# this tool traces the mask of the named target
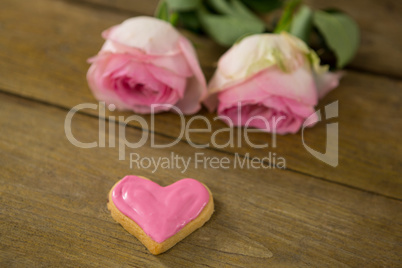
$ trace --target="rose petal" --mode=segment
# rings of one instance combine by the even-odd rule
[[[243,39],[227,51],[220,59],[218,65],[218,72],[230,82],[240,82],[248,78],[265,69],[275,65],[280,66],[290,72],[302,66],[306,62],[305,55],[308,51],[304,42],[295,37],[285,33],[280,34],[262,34],[249,36]],[[220,88],[230,86],[226,84],[224,79],[220,79],[219,83],[216,83],[216,87]]]
[[[121,44],[143,50],[145,53],[153,55],[165,55],[177,52],[177,43],[180,35],[176,29],[169,23],[155,18],[143,16],[128,19],[119,25],[115,26],[103,33],[105,38]]]
[[[177,75],[168,70],[155,66],[152,64],[145,64],[144,66],[146,67],[150,74],[151,75],[156,79],[165,85],[166,85],[175,90],[180,98],[183,98],[185,89],[186,89],[186,78]]]
[[[199,82],[202,86],[201,90],[203,91],[199,92],[201,97],[202,97],[207,94],[206,86],[206,82],[205,78],[198,61],[196,52],[195,51],[192,45],[186,38],[182,37],[181,37],[179,41],[179,45],[183,54],[185,57],[193,73]]]
[[[249,101],[253,102],[262,100],[267,96],[278,96],[296,100],[304,104],[313,106],[317,104],[317,93],[314,81],[312,76],[308,69],[301,68],[291,73],[284,73],[276,67],[272,67],[261,72],[244,82],[226,89],[219,93],[219,100],[224,103],[226,102],[231,103],[242,101]]]
[[[152,64],[159,67],[169,70],[173,72],[177,75],[184,77],[189,77],[193,75],[193,73],[186,59],[183,54],[179,50],[176,54],[162,55],[149,55],[140,49],[128,46],[109,40],[104,43],[100,53],[109,52],[113,53],[126,54],[124,53],[130,54],[134,58],[139,61]]]
[[[205,78],[203,73],[201,69],[194,49],[190,42],[185,38],[181,37],[179,41],[179,45],[183,54],[187,60],[193,72],[195,79],[189,79],[184,98],[176,105],[182,108],[184,113],[191,114],[197,112],[201,107],[200,103],[202,99],[206,97],[207,93],[207,88]]]
[[[96,57],[92,58],[93,62],[89,69],[87,73],[87,80],[90,88],[94,95],[99,101],[103,101],[107,104],[114,104],[118,110],[122,110],[129,109],[129,105],[128,105],[117,96],[116,92],[109,90],[103,83],[102,77],[104,73],[110,58],[107,53],[104,55],[99,55]]]
[[[303,119],[295,115],[276,111],[270,107],[267,107],[261,104],[248,104],[242,103],[240,106],[236,105],[233,106],[218,112],[220,118],[229,125],[254,127],[267,132],[274,132],[279,134],[296,133],[300,129]]]
[[[113,103],[120,109],[127,109],[139,105],[144,106],[159,103],[175,104],[184,92],[186,78],[178,77],[173,74],[165,74],[169,71],[133,60],[128,54],[117,54],[105,53],[98,56],[88,72],[88,79],[91,89],[99,100],[105,101],[109,103]],[[158,73],[159,77],[168,77],[171,81],[162,81],[156,79],[151,71]],[[170,82],[174,87],[170,87],[166,82]],[[173,88],[181,90],[180,94]],[[139,91],[135,85],[140,85]],[[143,111],[142,107],[140,110]]]
[[[176,103],[176,107],[178,107],[183,113],[184,114],[193,114],[197,112],[201,109],[200,96],[200,92],[203,92],[205,89],[204,85],[201,84],[196,77],[192,77],[187,79],[187,88],[184,95],[183,99],[182,99]]]
[[[333,89],[337,87],[338,87],[340,79],[341,79],[344,74],[344,72],[340,71],[336,72],[326,72],[322,74],[319,74],[315,75],[315,80],[317,85],[318,95],[320,99],[322,98]]]

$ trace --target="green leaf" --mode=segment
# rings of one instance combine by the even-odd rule
[[[198,17],[196,12],[194,11],[190,11],[188,12],[180,12],[179,15],[179,21],[181,25],[181,26],[194,32],[200,32],[201,26],[201,24]]]
[[[196,9],[200,5],[201,1],[202,0],[165,0],[167,3],[169,7],[169,9],[177,11],[187,11]]]
[[[264,23],[239,0],[208,0],[209,7],[218,13],[223,15],[209,13],[206,8],[199,9],[198,16],[205,32],[209,34],[215,41],[224,46],[230,46],[236,42],[240,37],[251,34],[262,33],[265,29]]]
[[[286,5],[284,9],[281,17],[274,31],[274,33],[279,33],[283,31],[287,31],[287,33],[290,29],[293,17],[293,14],[295,10],[298,6],[300,4],[301,0],[290,0]]]
[[[267,13],[279,8],[283,6],[284,0],[242,0],[242,2],[256,12],[261,13]]]
[[[176,26],[179,18],[179,14],[176,12],[174,12],[170,14],[169,22],[174,26]]]
[[[212,9],[218,13],[225,15],[235,15],[234,12],[234,11],[229,3],[225,0],[208,0],[207,2]]]
[[[250,34],[256,34],[264,32],[265,27],[263,23],[259,21],[247,20],[242,17],[231,16],[227,15],[217,15],[208,13],[206,10],[199,10],[198,15],[204,30],[212,37],[215,41],[224,46],[230,46],[236,42],[236,40],[245,35]]]
[[[228,1],[224,0],[208,0],[209,5],[217,12],[223,15],[228,15],[238,17],[242,17],[245,19],[249,19],[257,21],[261,20],[253,13],[239,0],[232,0]]]
[[[167,3],[164,1],[160,1],[156,9],[155,14],[154,16],[162,20],[170,22],[169,21],[169,12]]]
[[[171,12],[169,11],[169,7],[166,1],[164,0],[162,1],[160,1],[155,12],[155,14],[154,16],[160,19],[168,22],[174,26],[177,24],[179,15],[177,12]]]
[[[337,67],[340,68],[344,67],[351,60],[355,54],[358,48],[359,44],[359,30],[358,26],[353,19],[343,13],[337,12],[332,12],[330,13],[322,11],[315,11],[313,17],[313,22],[322,36],[323,36],[327,45],[335,54],[337,58]]]
[[[231,0],[232,4],[232,8],[234,11],[236,16],[240,17],[244,17],[245,19],[249,19],[259,21],[259,18],[246,7],[241,1],[237,0]]]
[[[293,35],[301,39],[307,43],[309,38],[310,33],[312,28],[313,12],[308,6],[304,5],[303,5],[294,16],[294,17],[291,24],[290,30],[289,32]]]

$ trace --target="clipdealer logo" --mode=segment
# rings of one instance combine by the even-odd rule
[[[70,143],[79,148],[93,148],[97,147],[102,148],[106,147],[113,148],[118,147],[119,155],[119,160],[125,160],[127,148],[135,149],[143,146],[150,141],[150,148],[167,148],[172,147],[184,138],[191,147],[198,148],[206,148],[211,147],[215,148],[240,147],[245,143],[252,148],[259,149],[264,148],[268,148],[269,143],[259,144],[254,144],[249,137],[249,133],[261,132],[269,135],[261,129],[248,128],[247,123],[245,127],[234,128],[232,123],[229,127],[212,131],[212,124],[209,118],[199,115],[192,116],[186,123],[185,117],[178,108],[172,105],[164,104],[160,104],[151,106],[151,110],[150,127],[146,120],[139,115],[123,116],[108,116],[108,135],[106,133],[106,108],[111,111],[114,111],[116,107],[112,104],[107,106],[102,102],[98,104],[88,103],[80,104],[74,107],[67,113],[64,124],[65,134]],[[313,149],[307,145],[304,139],[304,132],[306,127],[312,124],[322,120],[321,111],[319,110],[307,118],[303,124],[301,132],[303,145],[307,151],[319,160],[335,168],[338,164],[338,123],[331,123],[327,124],[326,151],[322,153]],[[162,105],[174,110],[180,117],[181,132],[176,139],[167,144],[157,144],[155,141],[154,127],[155,129],[155,108]],[[99,126],[99,132],[98,141],[88,142],[81,142],[72,134],[72,121],[75,114],[82,109],[89,109],[98,110]],[[269,152],[269,159],[261,158],[250,158],[247,153],[244,157],[247,159],[252,159],[253,163],[252,167],[256,169],[256,163],[263,163],[267,161],[270,163],[276,162],[278,168],[286,168],[285,159]],[[142,129],[140,139],[135,142],[129,142],[126,137],[126,125],[133,121],[137,122]],[[267,120],[260,116],[256,116],[256,118],[250,118],[249,123],[254,119],[262,120],[266,120],[265,125],[268,126],[271,132],[271,147],[276,149],[276,126],[283,116],[276,118],[271,125]],[[190,134],[195,132],[202,133],[210,132],[210,142],[205,144],[196,144],[191,139]],[[335,118],[338,117],[338,100],[325,107],[325,119]],[[230,139],[225,143],[221,145],[216,138],[217,134],[228,131]],[[205,122],[207,128],[199,129],[191,128],[191,125],[194,120],[201,120]],[[130,156],[130,167],[133,163],[133,158],[138,155],[132,153]],[[153,163],[153,166],[158,166],[156,160],[151,160],[147,163]],[[213,121],[221,120],[220,117],[216,116]],[[237,143],[233,140],[237,131]],[[116,124],[118,127],[118,134],[116,137]],[[105,141],[108,136],[108,142]]]

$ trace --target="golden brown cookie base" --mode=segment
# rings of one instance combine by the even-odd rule
[[[141,243],[145,245],[152,254],[157,255],[166,251],[172,247],[187,236],[196,230],[204,225],[204,223],[208,221],[214,211],[214,204],[212,194],[208,187],[204,185],[209,193],[209,201],[198,216],[198,217],[190,222],[174,235],[167,239],[161,243],[155,241],[145,233],[141,227],[137,223],[120,212],[115,205],[112,200],[112,194],[114,187],[120,182],[119,180],[112,188],[109,193],[109,201],[107,205],[109,210],[111,211],[111,214],[114,219],[123,226],[123,228],[136,237]],[[141,178],[148,179],[143,177]]]

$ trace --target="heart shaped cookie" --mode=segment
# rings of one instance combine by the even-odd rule
[[[108,208],[111,212],[113,218],[119,223],[130,233],[142,242],[152,254],[156,255],[164,252],[172,247],[191,233],[202,226],[205,222],[209,220],[214,210],[214,205],[211,191],[203,184],[193,179],[182,179],[171,185],[163,187],[145,178],[131,175],[125,177],[114,185],[109,194]]]

